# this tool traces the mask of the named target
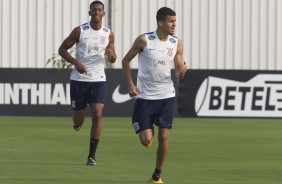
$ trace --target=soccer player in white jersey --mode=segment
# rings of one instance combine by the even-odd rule
[[[147,147],[151,146],[152,141],[154,134],[154,125],[158,126],[158,145],[155,169],[150,180],[151,183],[163,183],[160,177],[164,162],[168,152],[168,141],[169,131],[172,127],[174,106],[175,102],[175,90],[173,82],[171,78],[171,69],[175,66],[175,74],[178,79],[182,79],[187,71],[187,67],[182,57],[183,53],[183,48],[182,41],[175,36],[174,34],[176,23],[176,13],[171,9],[167,7],[163,7],[158,10],[156,17],[157,21],[157,30],[153,32],[148,32],[137,37],[132,46],[122,61],[123,70],[128,85],[129,95],[136,98],[132,119],[133,128],[139,136],[141,143]],[[134,84],[131,75],[129,62],[139,53],[138,73],[137,78],[137,86]]]
[[[114,35],[111,30],[103,26],[102,19],[105,16],[104,5],[101,1],[93,1],[90,5],[89,16],[91,16],[90,22],[85,23],[77,27],[75,27],[68,37],[63,42],[58,50],[60,55],[67,61],[75,66],[70,77],[70,86],[71,104],[73,111],[73,128],[77,131],[80,129],[84,121],[85,115],[85,109],[88,104],[90,106],[92,114],[92,124],[90,134],[90,144],[89,153],[86,165],[97,165],[95,155],[101,132],[101,125],[102,113],[106,97],[106,78],[104,68],[104,62],[108,61],[114,64],[116,57],[114,42]],[[70,55],[68,51],[76,43],[76,56],[75,58]]]

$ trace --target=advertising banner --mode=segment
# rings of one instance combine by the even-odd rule
[[[175,115],[181,117],[265,117],[282,118],[282,71],[264,71],[242,70],[189,70],[184,79],[177,81],[174,77],[174,70],[172,74],[177,94]],[[0,115],[48,116],[71,116],[72,110],[70,105],[69,80],[71,69],[65,69],[61,70],[53,69],[14,69],[2,68],[0,71]],[[127,117],[132,115],[134,100],[128,96],[128,88],[121,69],[106,69],[107,83],[107,98],[103,113],[104,116],[120,117]],[[137,70],[133,68],[132,73],[133,80],[136,80]],[[86,114],[90,115],[90,108],[87,108]]]
[[[178,109],[178,115],[185,117],[269,117],[282,118],[282,71],[264,71],[242,70],[192,70],[187,73],[185,78],[179,82]]]
[[[71,69],[65,69],[60,70],[54,69],[13,69],[7,68],[5,69],[0,69],[0,115],[13,115],[36,116],[71,116],[72,112],[70,100],[70,94],[69,90],[70,86],[69,81]],[[131,116],[133,111],[134,99],[130,98],[128,93],[128,89],[121,69],[106,69],[107,83],[107,98],[103,113],[104,116]],[[137,70],[133,70],[131,71],[134,81],[136,78]],[[90,116],[90,108],[87,108],[86,113]]]

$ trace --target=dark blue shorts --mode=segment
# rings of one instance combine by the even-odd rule
[[[155,124],[157,126],[170,129],[172,128],[173,118],[174,113],[175,97],[171,98],[158,100],[153,100],[137,99],[135,103],[132,120],[133,127],[136,133],[138,133],[144,130],[149,129],[153,129],[153,125]]]
[[[78,110],[85,109],[88,103],[89,104],[96,103],[100,103],[104,104],[106,100],[106,82],[84,82],[71,80],[70,83],[70,91],[71,103],[72,109],[76,111]]]

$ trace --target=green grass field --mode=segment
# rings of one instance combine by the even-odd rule
[[[147,149],[141,145],[130,124],[130,118],[104,118],[102,135],[96,156],[100,165],[96,167],[86,166],[86,158],[88,153],[89,139],[90,118],[86,119],[85,124],[79,132],[73,131],[71,117],[11,117],[1,116],[0,121],[0,184],[43,184],[47,183],[58,184],[107,184],[111,183],[120,184],[146,184],[154,169],[157,143],[155,139],[151,148]],[[277,184],[282,182],[282,119],[254,119],[176,118],[174,122],[174,126],[170,134],[170,150],[162,174],[165,184]]]

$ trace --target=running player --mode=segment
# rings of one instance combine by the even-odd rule
[[[176,23],[176,13],[171,8],[163,7],[158,10],[156,17],[157,21],[157,30],[153,32],[149,32],[138,36],[130,49],[123,59],[122,64],[130,96],[135,97],[136,99],[132,120],[133,127],[135,131],[139,136],[141,143],[148,148],[151,146],[154,133],[154,125],[158,126],[158,145],[156,163],[154,172],[150,181],[152,183],[163,183],[161,179],[161,173],[166,156],[168,152],[168,143],[169,131],[172,127],[173,119],[173,114],[175,102],[175,90],[173,82],[171,78],[171,70],[174,65],[175,69],[175,74],[178,79],[182,79],[187,71],[187,67],[182,58],[183,50],[182,41],[174,35]],[[129,62],[139,53],[139,65],[137,79],[137,87],[132,80]]]
[[[90,5],[89,15],[91,16],[90,22],[85,23],[73,29],[69,36],[64,40],[59,49],[59,54],[67,61],[75,66],[70,77],[70,84],[71,104],[73,111],[73,128],[77,131],[80,129],[84,121],[85,115],[85,107],[89,104],[92,114],[92,124],[90,134],[90,147],[87,161],[87,165],[98,165],[95,156],[101,133],[101,125],[102,113],[106,97],[106,78],[104,68],[104,64],[105,60],[114,63],[116,59],[116,56],[114,42],[114,35],[112,31],[102,25],[102,18],[105,16],[104,5],[101,1],[93,1]],[[76,43],[76,58],[71,56],[68,51]]]

